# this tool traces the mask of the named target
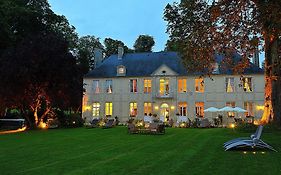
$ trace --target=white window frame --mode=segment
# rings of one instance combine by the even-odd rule
[[[98,102],[94,102],[93,104],[92,113],[93,117],[97,117],[100,116],[100,103]]]

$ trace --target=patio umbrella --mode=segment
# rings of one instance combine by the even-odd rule
[[[219,109],[214,107],[210,107],[206,109],[205,108],[204,112],[218,112],[219,110]]]
[[[211,116],[213,119],[213,113],[220,111],[219,110],[219,109],[214,107],[210,107],[206,109],[205,108],[204,112],[211,112],[212,113]]]
[[[235,108],[235,112],[246,112],[248,111],[239,107],[235,107],[234,110]]]
[[[227,107],[224,107],[218,110],[218,111],[223,112],[236,112],[234,108],[229,106],[225,106]]]

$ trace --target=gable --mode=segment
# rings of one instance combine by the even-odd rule
[[[155,70],[151,75],[154,76],[161,76],[163,75],[168,76],[166,75],[170,76],[174,76],[178,75],[178,74],[165,64],[163,64]]]

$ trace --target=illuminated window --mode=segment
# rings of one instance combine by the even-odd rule
[[[187,103],[185,102],[179,102],[178,105],[178,111],[180,116],[187,116]]]
[[[204,82],[203,78],[196,78],[195,81],[195,92],[204,92]]]
[[[130,116],[137,116],[137,103],[135,102],[131,102],[130,105]]]
[[[232,77],[227,77],[226,79],[225,77],[226,91],[227,92],[234,92],[234,78]]]
[[[161,78],[160,81],[160,90],[159,88],[160,95],[163,95],[161,96],[165,95],[169,95],[169,79],[163,78]]]
[[[149,79],[144,79],[144,93],[151,93],[152,81]]]
[[[136,93],[137,91],[137,79],[131,79],[130,82],[130,92]]]
[[[195,108],[196,116],[199,117],[204,117],[204,102],[196,102],[195,104]]]
[[[93,80],[93,89],[94,93],[100,93],[101,92],[99,82],[99,80]]]
[[[254,116],[253,109],[254,103],[252,102],[244,102],[244,109],[248,111],[244,113],[246,114],[244,115],[249,116]]]
[[[233,107],[235,107],[235,102],[226,102],[226,106]],[[230,116],[235,116],[234,112],[227,112],[227,115]]]
[[[112,93],[113,91],[112,80],[106,80],[105,89],[106,89],[106,93]]]
[[[178,79],[178,92],[181,93],[187,92],[187,79]]]
[[[100,115],[100,103],[96,102],[94,103],[93,104],[93,116],[95,117]]]
[[[253,91],[252,86],[252,78],[250,77],[243,77],[242,80],[242,85],[244,92],[252,92]]]
[[[105,105],[105,115],[108,116],[112,116],[113,106],[112,102],[106,102]]]
[[[152,114],[152,103],[146,102],[144,104],[144,114],[145,112],[148,116],[151,112]]]

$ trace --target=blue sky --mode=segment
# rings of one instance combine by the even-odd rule
[[[78,0],[49,0],[52,10],[57,14],[65,15],[69,21],[71,25],[75,26],[79,36],[92,35],[101,38],[101,43],[107,37],[123,41],[128,47],[133,48],[133,45],[138,36],[142,34],[147,34],[153,36],[156,43],[153,49],[155,51],[159,51],[164,50],[165,44],[169,36],[165,33],[166,29],[166,23],[163,19],[163,14],[164,8],[168,3],[179,2],[179,0]]]

